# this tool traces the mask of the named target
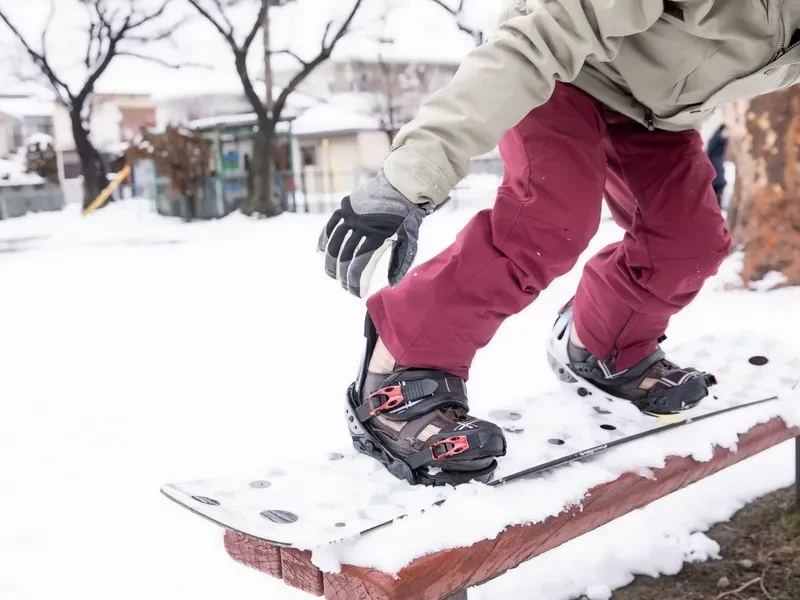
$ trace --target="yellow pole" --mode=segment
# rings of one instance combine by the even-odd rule
[[[131,165],[126,165],[119,173],[116,179],[109,184],[94,200],[87,208],[82,211],[82,215],[85,216],[101,207],[107,202],[111,195],[131,173]]]

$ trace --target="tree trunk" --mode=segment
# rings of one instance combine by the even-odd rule
[[[82,106],[73,106],[70,111],[71,125],[74,140],[81,165],[83,180],[83,208],[87,208],[108,184],[104,166],[97,150],[90,141],[88,131],[84,128],[81,116]]]
[[[741,276],[746,283],[761,280],[769,271],[781,272],[786,279],[784,285],[800,285],[800,89],[791,87],[749,101],[737,102],[727,109],[726,122],[731,131],[730,144],[734,162],[737,168],[735,190],[728,216],[728,224],[734,238],[744,251],[744,261]]]
[[[254,144],[252,162],[251,160],[250,187],[248,198],[243,202],[242,213],[249,215],[256,214],[267,217],[276,216],[282,212],[282,208],[279,198],[279,191],[272,186],[273,178],[272,154],[269,150],[272,145],[272,132],[259,126],[259,132],[253,139]]]

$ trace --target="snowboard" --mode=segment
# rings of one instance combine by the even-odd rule
[[[795,387],[800,379],[800,359],[784,344],[760,333],[710,335],[672,349],[664,347],[671,360],[713,373],[719,382],[699,405],[675,418],[661,419],[643,414],[628,402],[611,399],[587,387],[559,382],[553,391],[536,395],[521,403],[482,411],[474,399],[473,414],[490,418],[505,430],[508,444],[507,455],[500,459],[492,482],[474,485],[503,486],[579,460],[586,460],[599,453],[663,431],[779,399],[782,394]],[[320,456],[293,460],[278,460],[253,476],[206,479],[163,484],[161,492],[185,508],[225,528],[280,546],[311,549],[354,537],[385,526],[399,518],[443,504],[456,490],[452,487],[413,486],[392,476],[379,462],[350,448]]]

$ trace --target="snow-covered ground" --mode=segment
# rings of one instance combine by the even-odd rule
[[[129,201],[82,219],[76,209],[0,222],[0,398],[0,456],[2,533],[0,537],[0,598],[10,600],[183,598],[296,599],[307,597],[228,559],[221,545],[221,530],[172,504],[157,492],[161,483],[255,471],[288,455],[316,454],[349,444],[341,416],[342,393],[353,377],[362,348],[363,301],[348,296],[324,275],[314,246],[327,215],[286,215],[270,221],[253,221],[236,214],[217,222],[187,224],[153,215],[148,202]],[[685,561],[713,557],[718,548],[701,532],[761,494],[792,483],[792,447],[784,444],[563,546],[471,592],[470,598],[566,600],[585,594],[593,600],[609,598],[612,589],[628,582],[634,573],[675,573]],[[472,404],[482,410],[493,402],[506,405],[557,386],[544,361],[543,344],[557,308],[573,293],[583,260],[574,271],[553,284],[532,307],[507,321],[491,344],[478,355],[470,381]],[[678,343],[706,333],[753,328],[775,335],[800,352],[796,314],[800,291],[788,289],[767,293],[719,291],[736,265],[731,260],[686,311],[675,317],[668,335]],[[431,216],[422,229],[420,261],[446,246],[472,213],[450,210]],[[621,235],[615,225],[606,221],[584,257]]]

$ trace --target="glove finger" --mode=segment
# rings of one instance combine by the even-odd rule
[[[321,252],[325,252],[328,241],[333,231],[342,221],[343,217],[341,209],[336,209],[332,214],[325,226],[320,233],[317,246],[317,251]]]
[[[390,259],[388,278],[391,286],[395,286],[406,274],[412,265],[417,254],[418,248],[417,240],[412,237],[400,236],[392,251]]]
[[[361,234],[354,230],[351,230],[351,235],[347,236],[341,246],[338,256],[338,260],[340,264],[348,262],[352,259],[358,246],[367,238]]]
[[[325,271],[328,276],[335,279],[337,278],[338,258],[341,247],[351,229],[341,220],[334,228],[330,236],[325,249]]]
[[[394,242],[396,235],[386,240],[376,240],[381,243],[376,249],[375,242],[364,238],[363,243],[357,248],[356,252],[347,269],[347,288],[350,293],[360,298],[364,298],[368,293],[372,277],[376,267],[386,250],[390,248]]]
[[[358,246],[362,243],[365,238],[351,229],[347,234],[341,246],[339,254],[337,258],[337,273],[336,278],[344,289],[347,289],[347,275],[349,266]]]

